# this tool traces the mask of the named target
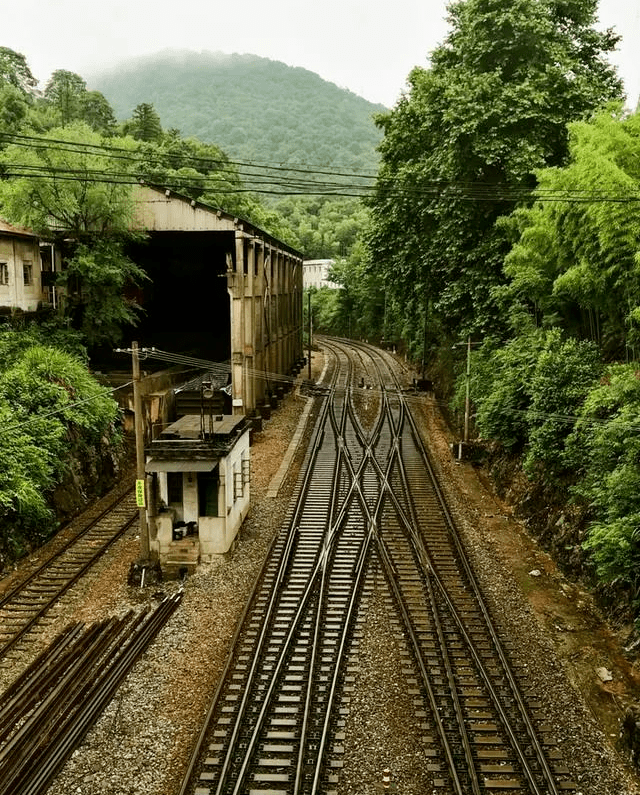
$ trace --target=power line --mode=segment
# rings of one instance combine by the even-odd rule
[[[130,381],[115,388],[104,388],[103,392],[93,395],[88,398],[72,402],[46,413],[38,413],[18,423],[11,425],[2,425],[2,431],[10,431],[19,429],[37,420],[41,420],[64,412],[84,404],[89,403],[95,400],[102,399],[120,390],[132,385],[133,381]]]
[[[195,183],[176,175],[172,177],[157,175],[163,185],[184,190],[199,190],[209,185],[221,193],[234,193],[251,192],[272,195],[315,195],[360,198],[376,193],[382,198],[392,199],[419,196],[441,200],[508,202],[515,203],[527,200],[547,202],[594,203],[634,203],[640,201],[640,193],[617,194],[579,188],[559,189],[536,187],[532,188],[506,183],[490,183],[467,181],[427,180],[416,186],[403,185],[396,179],[388,179],[381,175],[331,170],[325,168],[278,165],[248,161],[218,160],[180,153],[131,151],[120,147],[72,142],[56,139],[3,133],[0,138],[31,149],[45,149],[61,153],[86,154],[120,159],[151,170],[149,176],[153,181],[153,163],[158,169],[173,168],[167,161],[176,161],[181,163],[216,164],[218,174],[202,174]],[[43,180],[54,175],[60,179],[88,180],[121,184],[136,184],[143,175],[100,169],[76,169],[42,165],[15,164],[4,172],[6,176],[18,177],[35,176]],[[247,188],[232,185],[225,187],[216,182],[220,174],[243,178],[249,183]],[[329,176],[341,181],[306,181],[289,176],[292,172],[310,177]],[[256,171],[250,173],[229,169],[226,164],[251,168]],[[353,178],[369,182],[344,182]]]

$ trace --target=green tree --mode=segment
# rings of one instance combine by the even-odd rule
[[[609,367],[601,380],[589,394],[584,402],[579,420],[566,445],[580,477],[573,493],[589,507],[592,520],[584,546],[590,555],[600,579],[606,583],[617,583],[631,590],[637,611],[640,594],[640,441],[638,418],[640,411],[640,374],[636,364],[614,364]]]
[[[59,281],[67,287],[66,313],[72,320],[74,327],[79,329],[89,347],[117,344],[121,339],[123,327],[136,324],[140,309],[134,298],[128,295],[133,287],[140,285],[149,277],[122,252],[123,241],[99,238],[89,243],[76,244]]]
[[[106,441],[115,442],[119,437],[114,425],[119,411],[107,389],[98,385],[89,373],[83,358],[56,347],[58,337],[48,329],[49,341],[43,342],[44,331],[31,327],[20,331],[6,330],[0,331],[0,447],[3,465],[0,469],[0,565],[21,555],[32,545],[45,539],[55,528],[55,519],[50,506],[50,494],[72,464],[79,443],[95,458]]]
[[[5,85],[10,85],[17,89],[24,95],[32,95],[37,85],[37,81],[34,77],[27,63],[25,56],[7,47],[0,47],[0,86]]]
[[[149,142],[160,142],[163,134],[160,118],[152,103],[140,103],[134,108],[132,118],[128,121],[124,123],[123,128],[124,133],[130,135],[137,140]]]
[[[109,178],[113,174],[121,174],[123,169],[122,151],[133,150],[132,139],[111,139],[120,151],[112,155],[108,150],[101,150],[102,137],[83,123],[75,122],[63,128],[55,128],[34,147],[8,146],[0,156],[0,164],[10,178],[0,181],[0,206],[8,219],[65,242],[68,268],[64,277],[67,287],[66,312],[84,332],[90,345],[117,341],[123,325],[135,322],[136,306],[125,294],[125,286],[140,282],[145,276],[122,253],[123,241],[130,239],[131,186]]]
[[[86,123],[94,131],[110,137],[115,135],[117,127],[117,123],[113,110],[103,94],[98,91],[86,91],[81,97],[79,113],[80,119]]]
[[[550,0],[464,0],[450,7],[451,30],[444,43],[432,53],[430,69],[414,68],[409,77],[409,90],[390,113],[377,118],[385,136],[380,147],[382,162],[371,207],[374,220],[368,242],[374,254],[370,261],[383,269],[387,285],[402,303],[418,291],[433,332],[456,338],[471,332],[485,334],[503,325],[494,296],[495,287],[505,282],[501,266],[509,244],[496,220],[513,209],[511,189],[533,187],[535,171],[545,165],[561,165],[567,154],[566,122],[586,116],[608,100],[621,96],[621,86],[614,70],[603,57],[614,48],[617,38],[611,31],[596,32],[596,0],[561,3]]]
[[[22,127],[28,114],[29,109],[29,105],[22,91],[12,85],[8,84],[0,84],[0,128],[4,134],[10,134],[18,132]],[[0,137],[0,147],[4,146],[5,142]]]
[[[81,118],[83,98],[86,93],[86,83],[80,75],[66,70],[55,70],[45,87],[44,98],[56,110],[61,125],[65,126]]]
[[[570,125],[570,162],[563,168],[548,169],[539,173],[538,201],[530,208],[519,210],[504,225],[516,231],[515,244],[505,260],[505,273],[512,280],[504,292],[506,304],[524,308],[538,323],[562,325],[569,333],[596,341],[609,356],[620,356],[625,346],[636,348],[640,342],[640,208],[637,199],[640,182],[640,114],[625,118],[612,112],[600,114],[590,121]],[[550,201],[549,197],[561,197],[565,193],[569,199]]]
[[[105,150],[101,153],[102,137],[83,123],[76,122],[66,127],[53,129],[36,144],[26,148],[12,145],[3,152],[0,161],[11,178],[0,183],[0,199],[5,217],[48,235],[56,231],[81,238],[96,232],[122,233],[128,229],[131,210],[131,186],[113,181],[101,181],[101,177],[114,172],[121,173],[123,169],[122,161]],[[122,148],[133,149],[124,138],[116,143]],[[60,146],[59,141],[65,142],[67,146]]]

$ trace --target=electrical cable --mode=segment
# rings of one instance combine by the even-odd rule
[[[40,414],[36,414],[18,423],[11,425],[2,425],[2,432],[16,430],[35,421],[47,418],[92,401],[103,398],[117,391],[132,385],[132,380],[122,385],[110,389],[106,388],[101,394],[97,394],[83,400],[75,401],[46,413]]]
[[[510,184],[436,180],[424,181],[421,186],[398,185],[396,180],[388,180],[382,175],[361,174],[310,167],[291,166],[228,160],[230,164],[258,169],[257,174],[219,169],[218,174],[198,176],[195,184],[180,176],[158,177],[170,187],[170,182],[184,190],[200,190],[209,183],[219,179],[220,173],[235,177],[244,177],[257,187],[240,188],[236,186],[222,187],[218,184],[214,186],[220,193],[249,192],[277,195],[319,195],[361,198],[375,192],[383,198],[391,199],[412,196],[430,196],[440,200],[449,198],[467,201],[494,201],[517,202],[532,199],[539,201],[558,201],[578,203],[630,203],[640,201],[640,194],[632,193],[623,195],[599,192],[587,189],[573,189],[531,188]],[[164,152],[147,154],[139,151],[133,152],[122,148],[70,142],[54,139],[3,133],[0,138],[28,148],[119,158],[134,164],[151,168],[154,160],[158,163],[158,167],[167,168],[163,160],[193,163],[220,164],[224,161],[177,153]],[[30,175],[45,179],[55,174],[60,178],[85,180],[90,173],[93,181],[120,184],[135,184],[141,178],[128,172],[83,169],[78,177],[78,170],[28,164],[13,165],[14,173],[9,165],[5,175],[17,177]],[[272,171],[294,172],[310,176],[318,175],[369,180],[371,184],[319,181],[305,182],[282,174],[275,180]]]

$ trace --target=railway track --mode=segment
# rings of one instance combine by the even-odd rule
[[[0,665],[10,664],[10,652],[22,643],[26,643],[30,634],[36,630],[46,618],[47,614],[65,592],[79,580],[82,576],[101,556],[108,547],[134,524],[138,517],[133,490],[128,490],[124,494],[120,493],[111,501],[62,547],[33,571],[28,577],[0,596]]]
[[[416,694],[422,716],[425,766],[433,790],[460,795],[488,793],[554,795],[575,789],[533,702],[529,701],[509,661],[508,647],[495,630],[389,359],[371,346],[326,342],[336,363],[287,521],[276,540],[245,617],[223,681],[207,719],[182,786],[181,795],[295,795],[339,792],[341,759],[349,692],[355,685],[347,662],[359,643],[357,616],[363,600],[373,587],[372,570],[381,569],[408,647],[407,684]],[[352,399],[364,373],[377,389],[376,411],[361,419],[363,401]]]

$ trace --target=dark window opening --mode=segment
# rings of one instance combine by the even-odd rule
[[[182,472],[167,472],[167,481],[168,503],[170,504],[182,504],[183,496]]]
[[[207,516],[211,517],[218,516],[218,487],[219,483],[217,467],[213,472],[205,473],[198,473],[198,486],[199,516]]]

